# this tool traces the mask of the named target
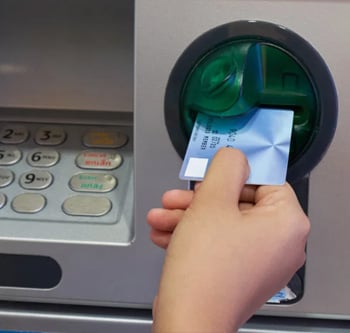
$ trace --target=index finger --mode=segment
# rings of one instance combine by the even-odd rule
[[[263,185],[257,188],[255,196],[255,202],[257,206],[266,205],[274,205],[281,201],[291,203],[295,202],[295,203],[299,204],[297,197],[292,187],[287,183],[281,185]]]

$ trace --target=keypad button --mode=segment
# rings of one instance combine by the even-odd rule
[[[117,185],[117,179],[113,176],[109,174],[89,173],[80,173],[73,176],[70,180],[69,185],[73,191],[82,192],[94,192],[103,193],[112,191]]]
[[[66,139],[66,133],[63,128],[47,126],[48,127],[43,127],[37,130],[35,134],[35,142],[40,145],[50,146],[59,145],[63,143]]]
[[[5,194],[1,193],[0,194],[0,209],[4,207],[6,205],[7,199]]]
[[[78,155],[76,162],[77,166],[84,169],[106,170],[110,170],[118,168],[122,162],[122,158],[120,154],[112,152],[85,151]]]
[[[6,187],[12,183],[14,179],[14,175],[12,171],[8,169],[2,168],[0,168],[0,188]]]
[[[27,160],[28,164],[29,164],[34,167],[50,167],[56,164],[59,160],[60,155],[57,151],[53,150],[37,150],[35,151],[34,151],[28,155]]]
[[[119,148],[125,145],[128,141],[128,136],[122,132],[116,131],[115,132],[109,131],[97,130],[93,130],[86,133],[83,138],[83,144],[88,147],[93,148]]]
[[[19,180],[20,185],[25,189],[34,190],[40,190],[44,189],[48,187],[52,184],[53,178],[53,177],[48,171],[40,170],[32,170],[32,171],[22,174]]]
[[[22,155],[21,151],[16,148],[9,146],[8,147],[4,146],[2,147],[0,147],[0,166],[7,166],[15,164],[21,159]]]
[[[32,193],[25,193],[17,196],[13,199],[12,204],[12,208],[15,212],[20,213],[29,213],[31,214],[40,212],[45,206],[46,204],[46,199],[43,195]]]
[[[107,197],[90,196],[78,195],[66,199],[64,202],[62,207],[65,214],[75,216],[83,216],[98,217],[106,215],[110,211],[112,207],[111,201]]]
[[[29,135],[29,132],[27,128],[23,126],[18,126],[16,125],[14,126],[10,125],[12,126],[7,126],[3,127],[0,131],[0,142],[4,144],[18,144],[22,143],[26,141]]]

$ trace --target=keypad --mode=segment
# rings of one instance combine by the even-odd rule
[[[95,126],[63,124],[59,126],[47,124],[16,123],[0,124],[0,187],[4,193],[0,193],[0,207],[3,218],[22,219],[32,221],[28,216],[35,216],[35,221],[53,221],[79,223],[117,223],[120,211],[120,206],[125,198],[125,192],[128,187],[132,166],[132,126]]]

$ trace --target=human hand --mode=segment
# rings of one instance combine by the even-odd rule
[[[301,267],[305,259],[305,245],[310,226],[307,218],[301,208],[293,191],[289,185],[251,187],[243,186],[250,172],[245,158],[239,151],[231,149],[221,149],[216,155],[202,184],[195,192],[187,191],[170,194],[166,194],[163,199],[164,209],[149,211],[148,222],[154,227],[150,235],[157,244],[165,247],[169,244],[163,268],[158,297],[155,307],[154,332],[231,332],[238,329],[250,316],[274,294],[286,285],[296,270]],[[159,228],[161,219],[167,228]]]

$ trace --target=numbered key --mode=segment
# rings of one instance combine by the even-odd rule
[[[21,159],[22,155],[21,151],[16,148],[12,147],[8,146],[10,147],[2,146],[4,147],[0,147],[0,166],[7,166],[15,164]]]
[[[53,146],[62,144],[66,139],[66,133],[63,128],[57,127],[53,127],[49,126],[47,127],[43,127],[38,130],[35,134],[35,142],[40,145]]]
[[[14,179],[14,175],[12,171],[8,169],[2,168],[0,168],[0,188],[6,187],[12,183]]]
[[[60,156],[58,152],[54,150],[37,150],[35,151],[34,151],[28,155],[27,160],[28,164],[29,164],[34,167],[50,167],[56,164],[59,160]]]
[[[10,125],[12,126],[6,126],[1,129],[0,134],[0,142],[4,144],[18,144],[22,143],[26,141],[29,135],[29,132],[27,128],[23,126],[19,126],[13,125],[15,126]]]
[[[20,186],[24,188],[24,189],[35,190],[40,190],[44,189],[48,187],[52,184],[53,180],[53,176],[48,171],[38,170],[32,170],[32,171],[22,174],[19,180]]]

